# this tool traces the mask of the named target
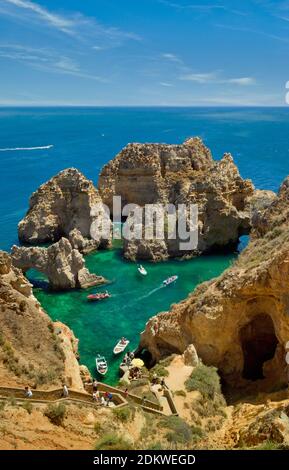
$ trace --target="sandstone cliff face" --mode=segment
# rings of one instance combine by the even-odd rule
[[[190,254],[198,254],[216,248],[236,244],[240,235],[249,232],[252,209],[250,202],[254,194],[254,187],[250,181],[242,179],[230,154],[225,154],[222,160],[214,161],[209,150],[205,146],[199,138],[193,138],[180,145],[152,144],[130,144],[126,147],[110,162],[103,168],[99,180],[99,190],[104,203],[112,207],[112,195],[121,195],[123,204],[132,203],[142,206],[153,203],[169,204],[197,204],[199,213],[198,222],[198,230],[199,240],[197,248],[186,253],[179,248],[180,239],[174,240],[133,240],[125,241],[124,248],[125,257],[129,259],[142,258],[155,260]]]
[[[91,225],[97,223],[101,223],[104,217],[104,213],[100,208],[96,211],[93,209],[101,204],[101,199],[98,192],[91,181],[85,178],[84,175],[74,168],[69,168],[61,172],[39,187],[37,191],[32,194],[29,205],[29,209],[25,217],[18,225],[18,233],[20,241],[31,244],[35,244],[58,241],[63,236],[69,237],[78,239],[78,243],[84,253],[100,247],[105,247],[110,243],[110,239],[105,239],[101,237],[91,240]]]
[[[50,288],[54,290],[63,290],[77,288],[85,288],[105,283],[106,281],[102,276],[98,276],[89,272],[85,266],[85,262],[82,254],[77,249],[73,249],[70,242],[65,238],[61,238],[61,240],[47,248],[29,247],[21,247],[13,246],[11,254],[13,265],[25,272],[31,268],[37,269],[48,277]]]
[[[217,366],[226,383],[235,387],[251,387],[263,389],[280,386],[286,382],[285,344],[289,339],[289,233],[288,229],[289,215],[288,205],[289,199],[289,186],[287,178],[281,187],[277,197],[265,211],[263,215],[256,213],[252,240],[234,265],[219,277],[198,287],[187,299],[173,307],[171,311],[160,314],[149,321],[141,337],[140,349],[147,348],[155,361],[172,352],[183,353],[191,342],[195,346],[198,356],[207,364]]]
[[[4,252],[0,252],[0,380],[2,386],[22,386],[27,385],[47,388],[60,385],[64,379],[71,386],[78,389],[82,389],[82,383],[78,364],[75,355],[76,350],[72,332],[66,327],[56,328],[33,295],[31,286],[20,270],[13,267],[10,256]]]

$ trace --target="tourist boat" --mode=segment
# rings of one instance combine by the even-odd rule
[[[124,351],[125,349],[128,345],[130,341],[125,338],[122,338],[116,345],[113,350],[113,353],[116,355]]]
[[[108,366],[105,357],[103,356],[98,355],[96,358],[96,368],[98,373],[103,376],[107,373],[108,369]]]
[[[87,299],[91,301],[96,301],[103,300],[112,296],[107,292],[103,292],[105,293],[101,293],[91,294],[87,296]]]
[[[146,276],[147,274],[147,272],[145,268],[141,265],[138,266],[138,271],[141,275]]]
[[[163,281],[163,286],[167,286],[174,282],[179,278],[177,277],[179,276],[175,275],[173,276],[172,276]]]

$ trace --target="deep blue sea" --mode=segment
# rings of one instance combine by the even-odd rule
[[[31,108],[0,108],[0,249],[9,250],[12,244],[17,242],[17,224],[27,210],[29,196],[41,184],[66,167],[76,167],[96,183],[101,166],[112,158],[129,142],[153,142],[180,143],[190,136],[200,136],[211,150],[215,159],[221,158],[224,152],[231,152],[244,178],[251,178],[257,188],[277,190],[281,182],[289,173],[289,110],[284,108]],[[113,358],[112,349],[120,335],[129,336],[132,348],[137,345],[140,332],[148,318],[184,298],[202,281],[218,275],[232,262],[234,256],[211,256],[183,262],[171,261],[152,266],[146,265],[149,272],[147,279],[139,279],[134,264],[123,261],[119,250],[92,254],[86,259],[90,269],[114,281],[110,288],[112,298],[98,305],[90,305],[86,300],[87,292],[79,291],[55,294],[39,289],[34,290],[36,295],[52,318],[62,320],[70,326],[80,340],[80,359],[94,372],[94,360],[96,353],[105,354],[109,362],[109,374],[107,379],[111,384],[117,381],[119,359]],[[179,274],[179,279],[174,287],[159,289],[162,280],[172,274]]]
[[[16,225],[26,211],[29,197],[32,191],[60,170],[73,166],[81,170],[88,177],[97,183],[99,171],[104,163],[111,159],[130,141],[180,143],[188,137],[197,135],[203,138],[212,151],[214,158],[219,159],[225,151],[232,153],[243,177],[252,179],[256,187],[276,190],[285,176],[289,174],[289,110],[285,108],[29,108],[0,108],[0,149],[11,148],[26,148],[53,145],[51,149],[24,151],[0,151],[1,166],[0,179],[0,248],[7,249],[16,241]]]

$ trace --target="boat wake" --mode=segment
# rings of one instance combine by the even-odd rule
[[[160,286],[150,291],[146,294],[138,298],[137,301],[142,300],[150,296],[164,287],[165,286],[161,285]]]
[[[53,145],[47,145],[47,146],[29,147],[24,147],[10,148],[6,148],[0,149],[0,152],[19,151],[24,151],[41,150],[50,149],[54,147]]]

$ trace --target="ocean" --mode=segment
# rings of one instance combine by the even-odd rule
[[[211,150],[215,159],[220,159],[224,152],[231,152],[242,176],[252,179],[256,188],[277,191],[281,182],[289,173],[289,114],[287,108],[72,108],[0,108],[0,249],[9,250],[12,244],[17,243],[17,224],[27,210],[29,197],[37,187],[64,168],[76,167],[97,184],[99,171],[105,163],[111,159],[129,142],[153,142],[180,143],[190,136],[200,136]],[[109,287],[113,297],[100,303],[91,304],[86,301],[87,293],[101,290],[101,288],[63,293],[51,293],[44,289],[35,288],[35,294],[53,320],[60,320],[68,324],[79,339],[80,360],[95,374],[94,362],[97,352],[106,355],[109,365],[109,371],[105,381],[116,384],[120,358],[113,358],[112,349],[119,337],[126,336],[131,340],[131,350],[138,344],[139,336],[149,318],[160,311],[166,311],[170,305],[183,299],[201,282],[218,275],[232,263],[235,255],[207,256],[184,262],[174,260],[158,264],[145,264],[149,274],[144,280],[137,274],[135,264],[123,261],[119,247],[109,251],[91,254],[86,259],[88,267],[93,271],[103,275],[113,282]],[[172,274],[178,274],[179,278],[176,284],[167,288],[160,288],[161,281]],[[33,278],[42,276],[33,274]]]

